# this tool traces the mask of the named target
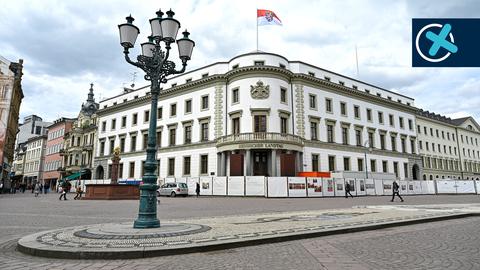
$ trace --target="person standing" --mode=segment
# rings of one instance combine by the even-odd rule
[[[196,191],[195,189],[196,193],[196,196],[199,197],[200,193],[200,185],[197,181],[196,186]]]
[[[392,197],[391,202],[393,202],[395,197],[396,194],[401,200],[401,202],[404,202],[403,198],[400,196],[399,191],[399,187],[398,183],[394,180],[392,187],[393,189]]]
[[[37,198],[40,192],[41,187],[39,183],[36,183],[34,187],[35,198],[36,196]]]
[[[349,182],[347,182],[345,186],[345,198],[349,198],[348,197],[349,194],[353,199],[353,196],[350,191],[351,191],[351,186]]]

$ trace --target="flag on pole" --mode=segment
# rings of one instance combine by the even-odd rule
[[[257,9],[257,25],[261,26],[264,25],[278,25],[282,26],[282,22],[274,12],[269,10]]]

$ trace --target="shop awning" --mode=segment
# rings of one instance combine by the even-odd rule
[[[78,173],[75,173],[69,176],[64,178],[64,180],[73,180],[80,177],[81,176],[81,172],[76,172]]]

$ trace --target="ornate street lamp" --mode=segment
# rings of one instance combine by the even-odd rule
[[[156,192],[158,188],[155,172],[157,167],[156,148],[157,106],[159,92],[161,83],[166,83],[168,75],[183,73],[191,56],[195,42],[189,39],[189,33],[185,30],[181,39],[176,39],[180,24],[177,20],[173,18],[175,13],[171,10],[166,12],[167,18],[161,18],[165,14],[159,10],[156,18],[151,19],[150,22],[152,33],[147,42],[141,44],[142,51],[142,55],[137,56],[137,62],[132,61],[129,56],[129,49],[133,48],[138,35],[140,33],[139,28],[133,25],[134,18],[130,16],[126,17],[127,22],[119,25],[120,39],[120,43],[123,47],[126,61],[131,64],[141,69],[145,72],[145,80],[151,81],[151,103],[150,118],[147,149],[147,156],[144,168],[143,184],[140,187],[140,202],[138,218],[134,221],[134,228],[153,228],[160,227],[160,222],[157,217]],[[172,61],[168,60],[171,46],[176,41],[182,66],[180,70],[175,70],[176,64]],[[163,42],[163,49],[161,45]]]

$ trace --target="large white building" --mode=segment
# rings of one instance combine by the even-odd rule
[[[227,62],[219,62],[173,77],[163,86],[158,103],[157,132],[159,171],[159,177],[234,176],[246,175],[292,176],[302,171],[364,171],[395,174],[398,179],[419,179],[422,174],[422,163],[417,151],[415,115],[417,111],[412,98],[299,61],[291,61],[280,55],[261,52],[238,55]],[[140,179],[143,174],[143,163],[146,158],[146,147],[150,105],[149,87],[144,87],[101,101],[98,113],[98,139],[95,152],[94,179],[109,178],[110,172],[109,164],[114,147],[119,146],[121,151],[120,179]]]
[[[424,170],[422,179],[427,180],[450,179],[455,179],[480,180],[480,148],[479,144],[480,138],[480,127],[476,121],[471,117],[467,117],[455,119],[448,118],[444,116],[429,112],[420,110],[417,117],[417,130],[418,136],[419,152],[422,157]]]

